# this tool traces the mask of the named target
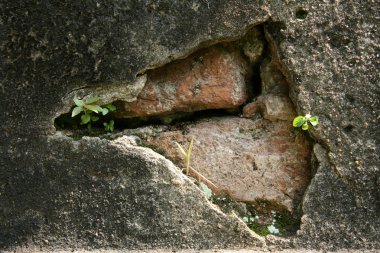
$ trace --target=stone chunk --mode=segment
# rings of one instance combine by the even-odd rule
[[[272,121],[277,120],[286,120],[291,121],[296,115],[295,111],[289,97],[283,96],[269,95],[265,95],[267,96],[262,97],[264,106],[264,113],[263,111],[264,118]]]
[[[264,119],[267,119],[273,121],[280,120],[291,121],[296,115],[294,108],[291,101],[290,101],[289,97],[282,95],[277,95],[270,94],[258,97],[256,101],[248,104],[243,108],[243,117],[252,117],[257,113],[261,113]]]
[[[248,73],[248,65],[237,49],[229,47],[216,46],[203,50],[185,59],[176,61],[158,69],[153,70],[148,73],[148,79],[146,84],[136,101],[130,102],[120,102],[118,105],[119,111],[117,117],[139,117],[159,115],[163,115],[178,112],[187,112],[211,109],[223,109],[234,108],[244,103],[247,98],[246,78]]]
[[[251,64],[255,64],[258,63],[262,56],[265,47],[265,43],[262,37],[261,31],[257,28],[253,28],[243,41],[243,43],[241,46],[243,50],[244,54],[244,55],[248,57]]]
[[[289,86],[284,75],[283,75],[274,61],[267,58],[263,62],[260,67],[260,75],[262,83],[262,95],[269,94],[279,94],[288,95],[289,91]]]
[[[186,134],[179,130],[163,132],[145,141],[165,151],[166,155],[181,165],[183,161],[174,141],[182,143],[186,146],[190,137],[194,135],[195,139],[191,161],[192,167],[198,171],[217,186],[219,194],[227,194],[236,200],[249,202],[259,199],[274,201],[290,210],[297,204],[297,199],[302,195],[310,180],[310,159],[311,147],[303,135],[295,136],[292,131],[292,126],[285,121],[273,122],[262,119],[255,120],[236,117],[215,118],[204,120],[186,127]]]
[[[243,109],[243,117],[253,117],[256,113],[260,113],[264,119],[267,119],[273,121],[281,120],[290,121],[296,116],[296,113],[293,105],[288,95],[289,91],[288,88],[288,84],[284,75],[283,75],[274,61],[267,58],[262,62],[260,69],[262,94],[254,101],[246,105]]]
[[[158,248],[163,249],[169,246],[178,249],[185,245],[190,248],[219,248],[263,246],[264,241],[249,231],[247,227],[237,218],[223,214],[207,201],[203,193],[168,160],[149,149],[135,146],[132,138],[124,136],[111,141],[93,137],[85,137],[77,141],[58,133],[44,139],[37,137],[30,142],[22,142],[12,147],[12,151],[20,152],[29,143],[33,143],[33,149],[28,152],[28,157],[20,157],[17,161],[21,168],[29,168],[3,172],[4,177],[9,179],[8,188],[1,188],[0,251],[13,243],[16,229],[21,231],[25,237],[23,242],[36,247],[28,247],[18,250],[13,249],[20,244],[14,243],[10,251],[25,252],[34,252],[38,251],[57,252],[57,248],[67,253],[76,249],[92,249],[97,250],[110,248],[125,252],[134,249]],[[30,166],[30,160],[39,158],[40,167]],[[19,185],[18,194],[14,194],[15,185]],[[41,153],[40,149],[50,151]]]

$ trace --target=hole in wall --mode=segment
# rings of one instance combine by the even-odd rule
[[[115,123],[115,132],[120,132],[127,129],[135,129],[150,126],[157,126],[161,125],[170,126],[182,125],[186,123],[189,124],[209,118],[215,117],[232,116],[238,116],[242,113],[240,107],[232,109],[214,109],[191,112],[178,112],[171,114],[155,116],[124,118],[115,118],[112,113],[93,123],[90,130],[86,125],[81,125],[80,117],[71,118],[71,113],[65,114],[56,119],[55,124],[57,130],[63,131],[68,130],[65,132],[73,137],[79,138],[82,136],[98,136],[104,134],[103,124],[113,119]],[[116,108],[118,103],[115,101]]]
[[[71,107],[70,111],[61,115],[54,120],[56,130],[64,130],[77,131],[77,135],[98,135],[101,131],[103,124],[111,119],[115,121],[116,130],[130,129],[149,125],[164,124],[170,124],[181,121],[190,121],[220,115],[239,115],[243,106],[261,93],[261,87],[260,64],[266,49],[264,41],[263,28],[259,27],[248,33],[242,40],[230,42],[224,42],[199,50],[185,59],[176,60],[162,67],[147,71],[148,81],[144,89],[133,103],[120,100],[116,100],[111,103],[119,109],[115,112],[111,112],[104,117],[97,113],[99,120],[91,123],[91,130],[87,129],[87,124],[81,124],[81,114],[71,117],[75,104]],[[161,91],[156,91],[156,86],[160,86]],[[185,97],[177,100],[183,93]],[[223,75],[231,75],[225,79]],[[104,106],[100,101],[97,105]],[[248,39],[254,38],[253,43]],[[148,112],[145,108],[152,108]]]
[[[354,126],[350,124],[348,125],[347,125],[343,127],[343,131],[346,133],[351,133],[353,131],[354,127]]]
[[[289,85],[279,68],[264,34],[264,25],[251,29],[243,38],[236,41],[220,43],[201,49],[184,59],[174,61],[162,67],[147,71],[145,85],[134,101],[117,99],[111,102],[117,107],[117,112],[111,112],[94,123],[89,131],[86,125],[80,125],[80,114],[72,119],[71,111],[58,117],[55,121],[56,128],[75,138],[85,135],[113,138],[122,135],[133,135],[139,137],[139,145],[152,148],[182,167],[183,161],[175,141],[187,149],[190,137],[195,136],[191,161],[191,166],[212,183],[212,186],[205,184],[214,190],[210,200],[219,206],[225,212],[230,212],[229,205],[240,210],[239,215],[252,230],[263,236],[270,234],[288,236],[295,234],[300,224],[302,196],[311,178],[310,166],[311,146],[310,141],[302,131],[294,130],[291,123],[295,114],[294,107],[289,98]],[[115,127],[114,133],[105,134],[103,124],[114,119]]]
[[[253,73],[257,73],[256,74],[252,74],[248,79],[248,91],[249,99],[246,101],[250,101],[261,94],[261,85],[257,85],[257,84],[261,84],[261,77],[259,73],[260,73],[260,66],[259,64],[255,64],[252,68]]]
[[[345,94],[345,97],[348,103],[350,104],[354,104],[355,102],[355,97],[353,95],[349,94]]]
[[[302,20],[306,19],[307,15],[308,15],[308,11],[302,8],[298,8],[295,13],[296,18]]]

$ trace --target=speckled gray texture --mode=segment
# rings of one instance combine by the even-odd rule
[[[1,193],[1,247],[36,245],[51,250],[78,248],[86,249],[111,248],[141,249],[148,248],[226,248],[264,246],[264,240],[256,236],[236,217],[225,215],[210,204],[200,190],[168,160],[149,149],[130,145],[131,141],[129,137],[121,137],[112,141],[102,140],[96,137],[85,137],[79,141],[74,141],[58,132],[46,139],[31,139],[33,146],[26,147],[26,151],[17,159],[13,157],[14,171],[2,173],[2,180],[6,177],[8,181]],[[41,154],[40,149],[50,150]]]
[[[291,247],[317,249],[380,249],[379,115],[380,111],[379,62],[379,5],[374,1],[249,1],[241,0],[221,1],[217,0],[169,1],[105,1],[76,1],[62,0],[16,1],[0,0],[0,227],[0,247],[12,247],[25,243],[53,249],[63,248],[131,248],[135,247],[158,248],[195,248],[259,246],[261,243],[241,227],[239,223],[218,213],[188,184],[189,193],[180,201],[181,192],[168,182],[168,178],[180,176],[171,171],[168,176],[164,173],[172,166],[146,157],[144,152],[133,149],[121,149],[104,140],[88,139],[79,142],[54,134],[54,118],[68,102],[63,100],[71,92],[83,87],[132,82],[137,75],[178,58],[182,58],[200,48],[220,41],[238,39],[252,26],[263,24],[267,38],[290,85],[290,95],[300,114],[311,113],[320,116],[320,126],[309,133],[322,145],[315,148],[315,176],[304,197],[304,214],[301,228],[296,237],[285,239],[267,239],[267,245],[276,249]],[[173,206],[186,203],[178,213],[198,223],[198,217],[210,217],[209,223],[195,225],[182,216],[184,224],[170,211],[164,210],[171,200]],[[114,185],[126,177],[118,175],[124,171],[130,173],[129,186],[123,189]],[[178,242],[178,230],[195,237]],[[306,19],[297,19],[296,12],[302,8],[308,12]],[[142,202],[136,206],[131,204],[132,196],[141,196]],[[231,229],[214,228],[219,223],[232,225]],[[124,227],[115,225],[117,221],[123,221]],[[215,241],[206,236],[217,234]],[[97,180],[97,172],[106,175]]]
[[[291,85],[290,95],[300,114],[310,113],[319,116],[320,126],[310,131],[311,135],[322,145],[315,149],[318,153],[316,161],[317,172],[305,196],[303,224],[296,240],[306,247],[321,247],[333,250],[336,246],[352,248],[371,247],[380,248],[380,132],[379,128],[380,112],[379,39],[379,27],[375,25],[379,20],[379,6],[372,1],[360,2],[345,1],[340,3],[323,4],[315,1],[301,4],[309,13],[306,19],[285,21],[282,28],[275,24],[269,24],[266,28],[269,41],[273,40],[272,47],[276,49],[277,57]],[[309,241],[305,238],[314,238]]]

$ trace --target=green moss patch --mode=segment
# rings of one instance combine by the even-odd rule
[[[266,236],[271,234],[284,237],[294,235],[300,226],[300,215],[298,214],[289,212],[285,207],[275,202],[262,199],[259,199],[252,203],[245,203],[232,200],[229,196],[217,196],[213,195],[210,200],[224,212],[228,214],[234,214],[241,218],[252,231],[261,236]]]

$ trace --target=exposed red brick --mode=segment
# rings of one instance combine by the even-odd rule
[[[124,102],[118,105],[119,110],[117,114],[118,117],[139,117],[170,114],[177,112],[186,112],[210,109],[223,109],[234,108],[244,103],[247,98],[246,80],[248,72],[248,66],[238,50],[230,47],[226,48],[220,46],[216,46],[203,50],[185,59],[173,62],[161,68],[153,70],[148,72],[148,81],[135,102]]]
[[[182,157],[174,141],[182,143],[186,146],[190,137],[195,136],[193,151],[191,161],[192,167],[206,177],[218,187],[217,193],[226,193],[236,200],[251,202],[259,198],[275,201],[291,210],[298,195],[304,191],[310,180],[310,162],[311,146],[302,133],[295,135],[292,130],[292,125],[285,121],[272,122],[267,120],[261,119],[254,120],[236,117],[224,117],[205,120],[187,126],[185,134],[178,130],[163,132],[145,142],[165,150],[166,155],[181,166],[182,162]]]

